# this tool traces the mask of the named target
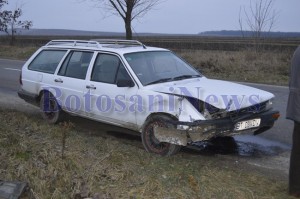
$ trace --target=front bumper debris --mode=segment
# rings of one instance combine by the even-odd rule
[[[184,126],[189,127],[185,130],[160,127],[154,127],[154,134],[156,138],[161,142],[166,142],[178,145],[186,146],[188,143],[206,140],[210,139],[214,137],[223,136],[230,136],[248,133],[252,133],[255,135],[262,133],[272,127],[274,123],[280,116],[279,111],[268,110],[268,111],[257,113],[250,113],[239,117],[233,118],[228,117],[226,118],[211,120],[201,120],[192,122],[170,121],[165,121],[174,125],[179,126]],[[254,119],[260,119],[261,121],[258,127],[241,130],[235,130],[236,124],[243,121],[251,120]]]

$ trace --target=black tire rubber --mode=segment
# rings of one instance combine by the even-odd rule
[[[40,101],[40,105],[41,115],[43,119],[47,121],[47,123],[51,124],[55,124],[60,122],[63,121],[65,113],[61,110],[61,108],[54,97],[50,92],[44,92],[41,97]]]
[[[163,126],[161,127],[175,128],[175,126],[171,124],[169,124],[165,121],[172,120],[170,117],[162,115],[155,115],[146,121],[146,124],[145,124],[141,134],[142,140],[143,145],[147,152],[152,153],[154,153],[163,156],[169,156],[174,155],[180,151],[181,147],[181,146],[169,143],[161,142],[160,142],[155,138],[153,130],[153,126],[156,125]]]

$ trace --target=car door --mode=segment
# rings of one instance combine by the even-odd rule
[[[128,72],[120,58],[114,54],[103,53],[99,53],[96,58],[92,68],[91,67],[90,73],[87,84],[85,90],[85,104],[87,105],[85,110],[90,117],[109,123],[120,126],[126,127],[132,129],[136,129],[136,122],[134,106],[134,101],[133,99],[137,92],[138,86],[134,83],[132,78]]]
[[[56,97],[64,110],[77,114],[81,115],[85,115],[83,97],[84,93],[83,92],[85,88],[86,84],[86,77],[87,71],[92,59],[94,52],[86,51],[75,50],[71,50],[68,55],[65,59],[53,81],[56,89]]]

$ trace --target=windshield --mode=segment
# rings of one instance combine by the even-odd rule
[[[144,52],[130,53],[123,55],[141,82],[144,86],[152,84],[160,83],[170,81],[175,81],[184,79],[200,77],[201,75],[199,72],[185,62],[170,51],[153,51],[149,52]]]

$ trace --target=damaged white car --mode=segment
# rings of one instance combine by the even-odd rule
[[[194,142],[202,141],[221,136],[231,136],[244,133],[250,133],[259,134],[271,128],[280,115],[278,111],[272,110],[272,102],[274,95],[268,92],[246,86],[224,81],[209,79],[172,52],[161,48],[148,47],[137,41],[121,40],[97,40],[93,41],[55,40],[41,48],[23,65],[20,81],[21,87],[18,93],[20,97],[26,101],[37,105],[41,108],[42,116],[50,123],[56,123],[62,120],[65,113],[68,113],[119,126],[140,132],[145,149],[150,152],[162,155],[172,155],[179,151],[181,146],[186,146]]]

